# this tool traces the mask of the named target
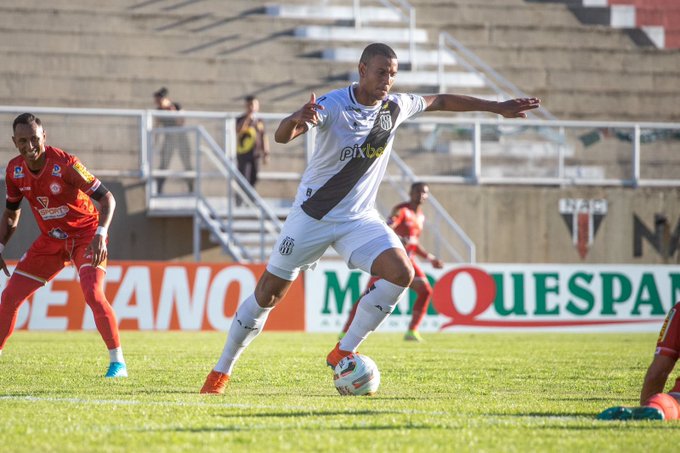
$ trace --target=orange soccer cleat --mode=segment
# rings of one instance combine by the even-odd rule
[[[227,385],[229,381],[230,377],[229,375],[212,370],[207,377],[205,382],[203,386],[200,391],[201,394],[223,394]]]
[[[349,351],[340,350],[340,343],[338,342],[332,351],[327,355],[326,362],[328,366],[334,369],[340,361],[345,357],[353,353]]]

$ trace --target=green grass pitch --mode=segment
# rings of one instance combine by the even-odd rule
[[[224,333],[150,332],[121,332],[130,378],[106,381],[102,376],[109,362],[106,351],[96,332],[52,333],[18,332],[11,338],[0,360],[0,450],[4,452],[25,451],[373,451],[528,452],[561,451],[676,452],[680,441],[680,422],[598,422],[594,415],[611,405],[635,405],[641,381],[654,349],[655,334],[425,334],[425,344],[404,343],[398,334],[376,333],[360,349],[375,360],[382,372],[382,385],[375,397],[340,397],[323,360],[336,341],[332,334],[264,333],[247,350],[238,365],[226,396],[198,395],[200,386],[222,350]]]

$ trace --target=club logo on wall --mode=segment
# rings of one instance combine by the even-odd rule
[[[608,202],[604,199],[559,199],[559,211],[567,226],[572,238],[572,242],[576,248],[581,258],[585,259],[586,256],[602,221],[607,213]]]

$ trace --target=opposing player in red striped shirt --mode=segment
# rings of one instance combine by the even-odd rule
[[[115,198],[83,165],[76,157],[56,148],[46,145],[46,135],[40,119],[29,113],[23,113],[13,121],[13,141],[20,154],[9,161],[6,170],[6,205],[0,224],[0,267],[9,278],[10,274],[1,254],[18,226],[21,200],[26,199],[42,233],[20,260],[2,293],[0,300],[0,354],[13,330],[21,303],[49,281],[70,262],[77,267],[85,300],[93,312],[96,326],[109,351],[110,362],[106,377],[127,377],[127,371],[121,348],[115,313],[104,295],[103,286],[107,261],[107,233],[115,207]],[[91,200],[99,202],[99,211]]]
[[[417,295],[412,311],[412,317],[404,339],[408,341],[423,341],[418,330],[426,313],[433,290],[424,272],[416,260],[416,256],[426,259],[436,268],[443,268],[443,263],[438,258],[424,249],[418,241],[423,230],[425,218],[422,210],[422,206],[429,196],[429,186],[423,182],[416,182],[411,185],[409,196],[410,200],[395,206],[390,216],[387,220],[387,224],[392,228],[402,241],[413,266],[415,275],[410,285]],[[358,303],[355,303],[342,331],[341,337],[346,333],[355,315]],[[369,292],[379,277],[372,276],[368,283],[365,294]]]
[[[677,378],[673,386],[668,393],[663,393],[667,381],[680,355],[680,303],[677,303],[669,312],[662,327],[658,338],[654,357],[645,376],[640,395],[640,407],[630,407],[620,406],[609,408],[601,413],[598,418],[604,420],[637,420],[652,419],[675,420],[680,419],[680,377]]]

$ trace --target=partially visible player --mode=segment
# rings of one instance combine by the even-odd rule
[[[423,182],[416,182],[411,185],[409,194],[410,200],[395,206],[386,222],[392,228],[402,241],[413,266],[415,275],[410,285],[417,295],[412,311],[412,318],[404,338],[407,341],[424,341],[418,330],[426,313],[433,290],[424,272],[414,257],[419,256],[429,261],[436,268],[443,268],[443,262],[423,248],[418,241],[423,230],[425,218],[422,206],[429,196],[429,186]],[[355,315],[359,300],[354,303],[348,319],[343,328],[341,338],[346,333]],[[379,277],[372,276],[363,295],[370,292]]]
[[[610,408],[602,412],[597,418],[604,420],[653,419],[675,420],[680,418],[680,377],[677,378],[674,385],[668,393],[663,393],[668,378],[680,356],[680,303],[677,303],[669,312],[661,329],[657,342],[655,354],[645,376],[640,396],[640,407],[629,407],[619,406]]]
[[[107,233],[115,207],[115,197],[82,164],[76,157],[56,148],[46,145],[46,135],[40,119],[29,113],[23,113],[13,121],[13,142],[20,154],[10,160],[6,168],[6,205],[0,225],[0,267],[9,278],[0,300],[0,354],[13,331],[19,308],[26,299],[49,281],[70,262],[76,266],[85,300],[92,310],[96,326],[109,351],[110,363],[105,377],[127,377],[127,370],[122,351],[115,314],[104,294],[103,285],[107,260]],[[6,245],[18,226],[21,200],[26,199],[41,231],[40,235],[20,260],[11,276],[2,255]],[[91,200],[99,202],[99,211]]]

